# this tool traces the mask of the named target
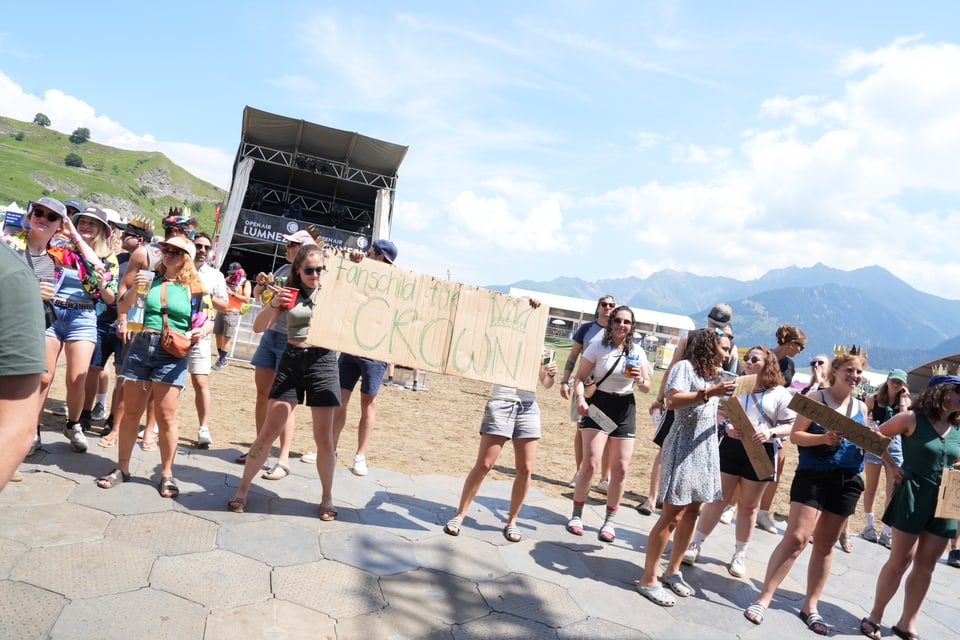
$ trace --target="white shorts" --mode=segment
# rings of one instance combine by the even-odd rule
[[[188,372],[192,375],[210,375],[211,371],[211,339],[208,337],[198,341],[191,349],[189,353],[188,368]]]

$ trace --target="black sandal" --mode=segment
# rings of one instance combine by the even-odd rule
[[[173,476],[162,476],[159,486],[159,492],[162,498],[176,498],[179,494],[179,489]]]
[[[131,474],[123,472],[116,467],[114,470],[107,474],[96,479],[96,483],[99,488],[106,489],[110,489],[131,479]]]

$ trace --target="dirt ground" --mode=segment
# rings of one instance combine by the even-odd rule
[[[366,454],[368,465],[415,475],[442,474],[463,479],[476,460],[480,421],[491,384],[432,373],[427,375],[426,390],[415,391],[384,385],[377,400],[377,426]],[[253,367],[246,362],[231,360],[225,369],[211,374],[212,418],[210,425],[215,448],[246,451],[255,435]],[[572,498],[572,489],[567,486],[575,470],[573,443],[575,429],[569,420],[569,403],[560,397],[558,384],[550,390],[538,389],[538,400],[542,413],[543,436],[538,448],[532,484],[550,496]],[[638,434],[622,504],[631,509],[641,502],[648,489],[650,468],[657,449],[651,440],[655,429],[646,410],[655,395],[638,394]],[[178,412],[181,446],[194,448],[197,425],[193,391],[189,383],[183,393]],[[63,418],[51,415],[49,410],[62,402],[64,369],[62,358],[43,416],[45,443],[60,436]],[[314,450],[309,412],[302,406],[296,410],[297,429],[290,464],[300,464],[299,455]],[[786,469],[772,509],[782,522],[789,510],[789,489],[796,463],[796,447],[788,444]],[[356,445],[356,426],[359,415],[359,398],[353,399],[339,447],[341,463],[350,466]],[[514,465],[512,447],[506,446],[489,478],[510,479]],[[860,510],[851,520],[850,533],[858,534],[863,528],[863,516]],[[90,437],[90,449],[109,456],[109,450],[96,448],[96,437]],[[590,498],[600,503],[606,498],[594,490]],[[883,489],[881,485],[877,500],[882,505]]]

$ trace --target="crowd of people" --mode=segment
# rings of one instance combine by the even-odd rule
[[[175,412],[189,373],[195,391],[199,448],[211,446],[209,374],[226,366],[241,315],[255,302],[261,305],[252,326],[262,337],[253,358],[256,405],[253,445],[235,461],[243,465],[242,477],[226,508],[244,513],[251,484],[264,467],[274,442],[280,438],[279,459],[260,477],[277,481],[288,475],[296,405],[310,407],[316,452],[311,454],[321,482],[320,520],[336,520],[333,485],[338,445],[352,392],[360,382],[358,442],[351,469],[356,476],[367,475],[366,450],[375,427],[376,398],[389,364],[310,345],[306,341],[328,254],[305,230],[284,237],[286,265],[249,281],[241,264],[232,262],[224,275],[209,263],[212,238],[196,229],[196,220],[172,208],[162,220],[163,237],[153,238],[153,226],[143,218],[124,222],[108,209],[45,197],[31,204],[22,232],[3,236],[0,265],[4,304],[0,311],[0,328],[10,337],[0,353],[4,393],[0,400],[0,489],[14,475],[18,462],[41,446],[39,420],[61,353],[65,359],[66,413],[62,432],[73,451],[85,453],[93,420],[103,417],[99,446],[118,451],[114,468],[95,481],[106,490],[130,480],[132,451],[139,437],[145,450],[160,446],[159,495],[174,499],[179,493],[173,465],[180,435]],[[668,606],[695,594],[681,567],[698,563],[704,542],[718,524],[736,518],[735,544],[727,570],[734,578],[745,578],[747,550],[755,528],[779,534],[770,514],[789,443],[798,447],[798,462],[791,485],[786,529],[767,561],[762,587],[743,617],[759,626],[779,586],[808,546],[807,585],[798,613],[809,630],[825,636],[831,629],[817,610],[838,541],[849,552],[849,520],[862,497],[866,523],[861,537],[891,550],[879,576],[872,610],[860,623],[863,635],[879,639],[883,614],[906,574],[902,613],[890,630],[900,638],[917,638],[916,621],[938,559],[950,543],[949,563],[960,567],[956,520],[934,517],[942,473],[960,459],[960,376],[935,375],[915,400],[909,395],[906,372],[895,368],[874,394],[858,397],[866,360],[856,349],[811,359],[811,383],[799,393],[838,415],[825,426],[790,407],[796,358],[807,345],[803,331],[787,323],[776,329],[776,346],[754,345],[741,353],[734,344],[731,307],[719,303],[709,311],[705,328],[688,332],[680,341],[649,409],[658,425],[655,441],[660,448],[650,474],[650,492],[637,509],[644,516],[660,512],[649,533],[636,591],[655,605]],[[651,391],[654,370],[634,336],[636,319],[631,308],[605,295],[598,300],[594,320],[577,332],[558,387],[575,423],[572,511],[565,530],[576,537],[585,535],[584,506],[592,488],[606,494],[605,516],[596,533],[600,542],[613,543],[637,431],[637,394]],[[482,482],[511,439],[517,467],[503,535],[510,543],[522,540],[518,519],[531,479],[542,425],[535,393],[495,384],[485,407],[476,462],[465,480],[457,509],[442,531],[458,537]],[[861,424],[891,438],[886,451],[867,453],[829,424]],[[399,254],[393,242],[380,240],[349,258],[393,264]],[[102,374],[112,353],[117,382],[108,410]],[[539,384],[552,388],[558,363],[545,361],[539,369]],[[874,513],[881,470],[885,478],[885,501],[879,524]],[[754,376],[753,386],[738,393],[743,376]],[[672,538],[673,547],[662,571],[662,556]],[[23,321],[43,331],[17,331]]]

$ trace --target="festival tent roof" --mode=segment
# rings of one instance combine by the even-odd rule
[[[20,207],[16,201],[12,201],[6,208],[5,211],[15,213],[25,213],[25,211]]]

